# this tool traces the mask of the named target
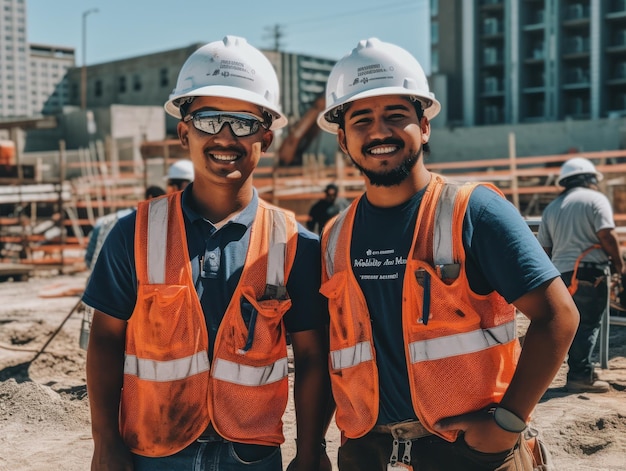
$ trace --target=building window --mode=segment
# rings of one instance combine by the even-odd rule
[[[165,87],[169,86],[169,80],[168,69],[163,67],[160,71],[160,85],[161,87]]]
[[[436,21],[432,21],[431,24],[431,44],[434,45],[438,44],[439,34],[438,22]]]
[[[94,93],[95,97],[101,97],[103,93],[103,89],[102,82],[101,80],[96,80],[94,84]]]
[[[140,91],[142,87],[141,80],[139,75],[134,75],[133,80],[133,90],[136,91]]]
[[[118,91],[121,93],[125,93],[126,91],[126,77],[122,76],[123,77],[119,77],[118,87]]]
[[[430,0],[430,12],[431,16],[436,16],[438,15],[438,11],[439,1],[437,0]]]
[[[439,51],[435,49],[431,51],[431,71],[433,74],[439,72]]]

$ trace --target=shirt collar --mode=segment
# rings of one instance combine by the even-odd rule
[[[255,187],[253,189],[253,196],[249,204],[242,210],[224,224],[224,226],[230,224],[239,224],[249,228],[252,224],[255,218],[258,206],[258,193]],[[182,199],[182,208],[185,216],[192,224],[199,220],[205,220],[198,212],[193,209],[192,182],[183,190]]]

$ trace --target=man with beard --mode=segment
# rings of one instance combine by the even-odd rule
[[[415,469],[420,471],[533,470],[532,447],[541,447],[526,428],[532,411],[560,368],[577,327],[578,313],[563,281],[514,206],[493,186],[448,181],[426,169],[423,158],[429,151],[430,123],[441,107],[430,90],[421,65],[405,50],[374,38],[362,41],[333,67],[326,87],[326,108],[317,119],[321,128],[337,135],[339,145],[364,175],[366,192],[326,225],[322,238],[322,293],[328,298],[330,315],[330,363],[332,388],[336,407],[336,421],[344,439],[338,457],[340,471],[365,470]],[[531,319],[522,350],[515,329],[516,308]]]

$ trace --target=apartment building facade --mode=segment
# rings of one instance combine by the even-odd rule
[[[177,76],[184,62],[203,42],[181,48],[109,62],[86,66],[86,108],[104,107],[114,104],[163,106],[176,84]],[[327,59],[278,51],[262,50],[276,70],[281,86],[281,104],[284,112],[291,121],[297,120],[324,91],[326,80],[335,61]],[[81,68],[72,68],[68,72],[69,105],[80,106],[81,86]],[[168,116],[166,123],[168,133],[175,134],[176,120]]]
[[[464,126],[529,123],[570,119],[590,120],[626,116],[626,0],[431,0],[431,67],[436,91],[446,98],[444,113],[448,124]]]
[[[25,0],[0,0],[0,117],[28,116],[32,114],[31,104],[28,86],[29,82],[29,49],[27,39],[27,25],[26,4]]]
[[[65,106],[69,105],[69,87],[66,75],[69,70],[75,66],[75,48],[38,44],[29,44],[29,54],[29,85],[30,105],[33,114],[42,114],[46,115],[60,113]]]

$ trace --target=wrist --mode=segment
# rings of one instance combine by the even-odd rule
[[[488,412],[491,414],[494,421],[501,429],[511,433],[521,433],[526,430],[527,424],[524,420],[511,411],[500,406],[491,407]]]

